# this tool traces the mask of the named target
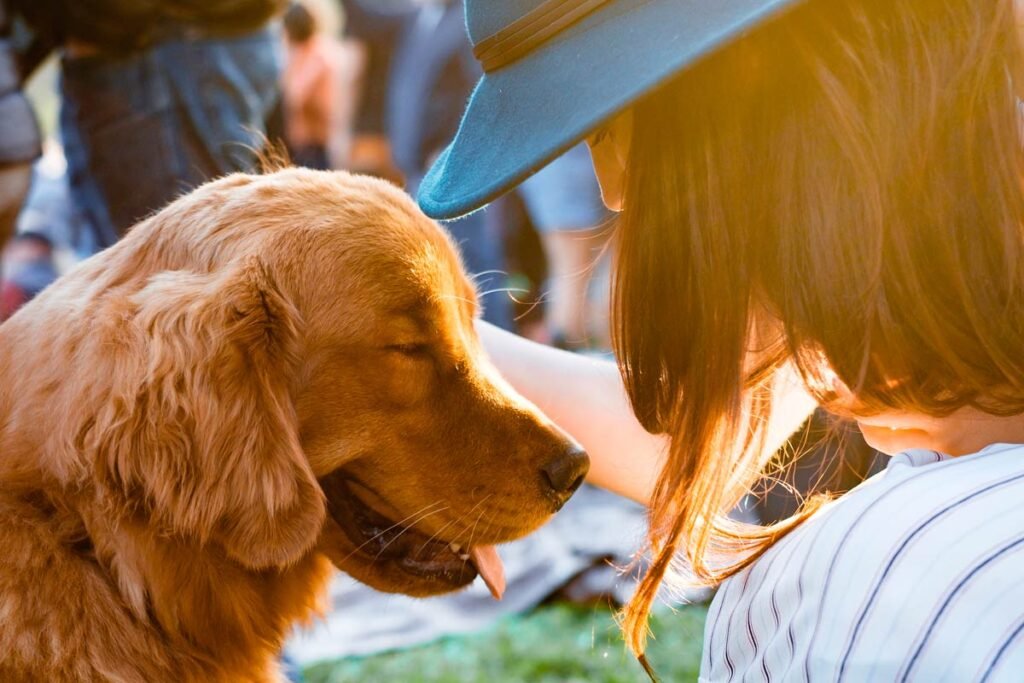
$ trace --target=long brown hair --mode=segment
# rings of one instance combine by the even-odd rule
[[[668,459],[652,498],[650,517],[651,566],[624,617],[627,642],[638,655],[645,648],[647,616],[660,583],[672,565],[695,583],[714,584],[744,568],[815,509],[813,503],[793,518],[769,527],[739,524],[726,516],[768,464],[761,441],[771,406],[771,384],[778,370],[789,363],[823,404],[833,401],[829,371],[853,389],[862,410],[900,409],[941,416],[967,405],[1000,415],[1024,412],[1024,207],[1015,84],[1022,83],[1011,0],[816,0],[799,7],[662,86],[636,104],[615,278],[614,323],[616,350],[633,408],[647,430],[672,436]]]

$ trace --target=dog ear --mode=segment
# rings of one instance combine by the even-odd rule
[[[144,505],[152,521],[166,532],[220,544],[232,558],[253,569],[283,566],[296,561],[316,543],[325,514],[324,498],[300,446],[296,418],[290,396],[290,380],[298,366],[299,314],[278,290],[263,263],[252,259],[226,272],[203,274],[176,271],[157,275],[131,298],[122,332],[130,347],[114,372],[114,389],[105,413],[98,416],[94,429],[101,480],[133,506]]]

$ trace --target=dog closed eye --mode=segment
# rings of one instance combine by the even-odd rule
[[[422,342],[408,342],[404,343],[392,344],[385,347],[387,350],[396,352],[408,356],[423,356],[427,354],[432,346],[428,343]]]

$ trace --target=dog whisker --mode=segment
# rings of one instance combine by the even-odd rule
[[[503,275],[507,276],[509,272],[499,269],[489,269],[491,270],[486,270],[475,273],[468,276],[468,279],[475,284],[479,279],[485,276],[490,275]]]
[[[481,510],[476,520],[473,525],[469,538],[469,542],[468,547],[473,547],[473,539],[475,535],[476,529],[486,510]],[[463,560],[463,567],[465,564],[468,560]]]
[[[424,506],[415,512],[396,522],[389,527],[379,532],[370,538],[368,542],[375,540],[395,528],[404,525],[408,526],[408,522],[414,518],[424,513],[444,501],[438,499],[432,503]]]
[[[481,536],[487,536],[492,530],[492,520],[486,521]]]
[[[421,545],[417,553],[421,552],[427,547],[447,529],[462,518],[451,520],[443,525],[440,529],[431,536],[428,539],[425,543]]]
[[[463,302],[468,303],[475,303],[472,299],[454,294],[449,294],[445,295],[436,295],[435,298],[437,300],[450,300]]]
[[[547,301],[549,297],[549,293],[545,293],[536,298],[531,302],[527,302],[524,300],[520,300],[513,296],[509,297],[517,304],[524,305],[528,303],[529,307],[522,313],[515,318],[516,321],[523,319],[539,306]]]
[[[479,296],[483,297],[491,294],[504,292],[509,294],[516,293],[525,293],[529,292],[529,290],[521,288],[503,287],[498,288],[494,288],[480,293]]]
[[[396,535],[381,547],[374,559],[377,560],[386,549],[403,535],[410,530],[411,527],[419,523],[433,515],[448,509],[449,505],[429,512],[421,516],[408,524]]]
[[[344,557],[343,561],[349,559],[357,552],[367,545],[371,543],[390,531],[405,524],[415,517],[421,514],[426,510],[444,502],[439,499],[431,503],[420,508],[419,510],[396,522],[389,527],[379,532],[359,545]]]
[[[490,498],[493,496],[493,493],[488,494],[474,505],[468,512],[455,519],[451,520],[444,525],[434,534],[427,541],[420,549],[421,551],[448,528],[454,524],[460,523],[467,517],[471,515]]]
[[[485,496],[473,506],[470,510],[460,517],[460,522],[464,519],[469,517],[495,494],[491,493]],[[471,545],[473,535],[471,531],[470,540],[470,545]],[[481,510],[481,517],[487,510]],[[479,522],[479,515],[476,521]],[[474,524],[474,529],[476,525]]]

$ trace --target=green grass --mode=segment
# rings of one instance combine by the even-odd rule
[[[445,639],[433,644],[405,651],[317,664],[305,670],[306,681],[311,683],[643,683],[648,680],[637,662],[625,651],[618,627],[607,609],[586,609],[568,606],[547,606],[524,616],[509,618],[485,632],[464,637]],[[657,639],[652,641],[648,652],[650,661],[663,681],[683,682],[696,680],[699,667],[706,607],[690,606],[676,612],[660,611],[651,621]]]

